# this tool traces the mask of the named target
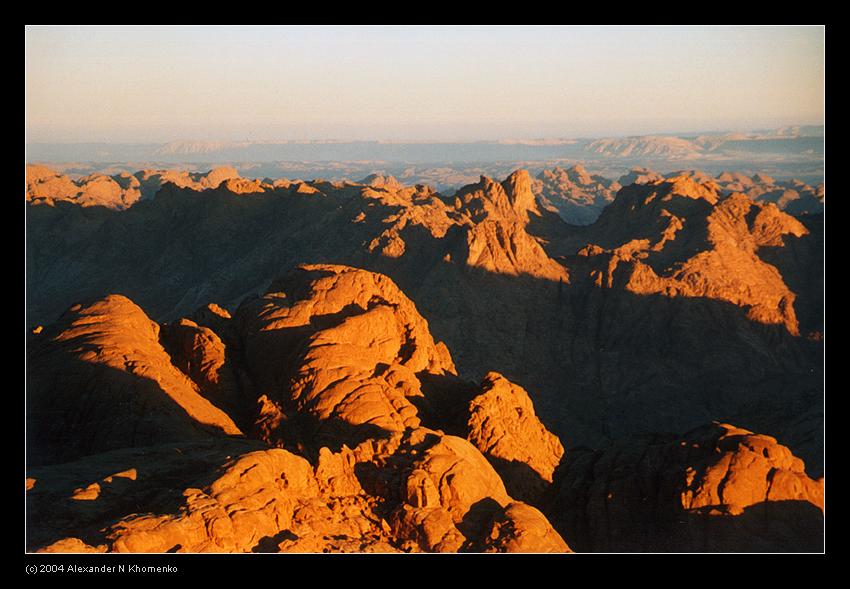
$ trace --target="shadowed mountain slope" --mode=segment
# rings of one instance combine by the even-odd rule
[[[631,552],[755,552],[794,551],[817,552],[823,550],[823,518],[824,500],[823,479],[815,480],[805,474],[803,462],[770,436],[760,435],[725,424],[714,424],[694,430],[682,437],[658,435],[624,443],[603,452],[581,450],[571,451],[556,472],[547,508],[556,526],[578,551]]]

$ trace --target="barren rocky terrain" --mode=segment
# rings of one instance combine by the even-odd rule
[[[449,192],[375,173],[357,182],[245,178],[233,167],[200,172],[156,170],[72,178],[39,165],[27,169],[27,549],[52,552],[318,552],[821,551],[824,507],[823,430],[823,188],[760,174],[634,171],[614,181],[578,166],[481,178]],[[598,149],[638,149],[600,143]]]

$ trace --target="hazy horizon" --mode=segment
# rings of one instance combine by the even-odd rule
[[[815,27],[68,27],[26,27],[26,140],[30,143],[165,143],[173,141],[319,141],[464,142],[543,138],[547,139],[752,130],[824,123],[824,27]]]
[[[501,142],[562,141],[586,140],[604,138],[618,138],[664,136],[680,137],[730,133],[746,133],[765,132],[790,127],[824,127],[823,123],[790,120],[772,125],[729,127],[678,130],[674,128],[669,129],[631,133],[618,132],[577,135],[525,136],[496,136],[485,138],[474,137],[453,139],[449,138],[423,139],[402,137],[385,139],[367,136],[350,138],[318,137],[293,138],[289,137],[276,137],[260,139],[246,138],[206,138],[183,136],[170,139],[143,141],[122,140],[110,141],[85,141],[27,140],[27,144],[38,145],[99,145],[158,145],[174,143],[219,143],[234,144],[243,142],[261,144],[360,143],[401,144],[468,144]]]

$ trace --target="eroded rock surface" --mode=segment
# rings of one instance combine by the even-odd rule
[[[687,430],[716,419],[774,435],[803,459],[810,477],[822,474],[823,215],[790,216],[780,207],[728,189],[744,179],[687,172],[664,178],[640,169],[594,224],[578,227],[565,224],[541,202],[527,173],[516,172],[500,183],[485,177],[449,196],[382,176],[355,182],[245,180],[229,170],[209,175],[136,174],[142,201],[123,211],[82,205],[80,199],[32,200],[28,212],[28,303],[33,403],[43,417],[35,426],[48,449],[39,462],[64,461],[127,445],[222,440],[239,431],[308,460],[313,468],[329,469],[355,448],[423,430],[467,440],[496,471],[511,502],[526,501],[552,516],[537,499],[560,455],[548,432],[556,433],[574,463],[582,445],[617,448],[633,434]],[[520,521],[536,521],[525,509],[506,516],[506,505],[489,492],[460,519],[423,484],[414,502],[403,501],[398,479],[378,493],[363,471],[398,472],[415,464],[408,450],[382,450],[331,486],[347,486],[345,502],[318,509],[324,495],[297,503],[290,528],[261,541],[263,550],[489,549],[479,533],[486,525],[494,546],[520,546],[500,539]],[[54,338],[76,320],[50,325],[71,302],[100,299],[108,292],[126,293],[161,325],[158,332],[131,313],[116,322],[100,310],[76,325],[70,348]],[[752,537],[794,548],[786,526],[735,532],[756,506],[747,506],[725,538]],[[489,395],[477,385],[492,369],[504,374],[510,394]],[[71,491],[81,499],[102,496],[104,474]],[[381,515],[374,527],[340,512]],[[198,402],[210,407],[211,423],[197,423]],[[559,527],[569,545],[580,550],[589,545],[580,535],[575,541]],[[770,501],[769,521],[782,522],[776,502]],[[180,517],[174,503],[154,514]],[[51,172],[34,170],[33,180],[51,181]],[[751,178],[755,185],[778,185],[772,178]],[[330,543],[335,525],[347,540]],[[205,490],[209,480],[180,486]],[[77,539],[92,548],[113,543]],[[321,263],[288,273],[308,259]],[[746,541],[717,541],[738,550]],[[521,389],[535,405],[527,412]],[[469,408],[479,394],[490,400]],[[587,179],[574,168],[576,185]],[[125,417],[124,409],[150,418]]]
[[[714,182],[699,183],[685,176],[626,187],[593,227],[593,238],[599,241],[579,251],[598,268],[590,272],[600,286],[612,286],[619,278],[624,289],[640,295],[659,294],[670,296],[699,297],[729,302],[747,310],[748,318],[762,323],[781,324],[793,335],[800,334],[794,307],[795,295],[788,287],[777,269],[760,258],[758,253],[761,248],[783,246],[785,236],[800,238],[809,231],[795,218],[780,211],[772,204],[758,204],[738,193],[721,200],[719,188]]]
[[[263,412],[260,417],[261,437],[271,444],[295,433],[301,439],[288,442],[304,442],[312,445],[357,443],[361,438],[401,431],[420,425],[415,402],[424,397],[417,374],[423,372],[439,375],[456,372],[446,345],[434,341],[424,320],[411,302],[388,277],[348,267],[323,265],[301,266],[272,285],[266,295],[243,305],[236,318],[243,326],[249,367],[263,401]]]
[[[422,428],[396,434],[385,440],[366,440],[352,450],[345,446],[337,454],[323,448],[314,467],[304,458],[282,449],[255,449],[257,441],[238,441],[128,449],[89,457],[76,463],[32,470],[28,497],[34,547],[45,552],[279,552],[388,552],[481,550],[527,552],[570,550],[540,512],[509,497],[499,477],[481,454],[465,440]],[[54,515],[49,525],[37,524],[37,516],[49,509]],[[139,468],[101,476],[129,462],[139,463]]]
[[[459,377],[478,382],[494,368],[529,392],[540,415],[566,445],[603,445],[632,434],[649,431],[685,431],[716,418],[796,440],[812,440],[793,447],[814,466],[821,441],[818,427],[800,426],[798,407],[813,407],[821,396],[822,304],[822,214],[797,221],[771,205],[728,195],[724,180],[689,171],[668,179],[641,169],[622,181],[643,182],[621,189],[597,222],[580,228],[566,224],[534,197],[534,181],[522,170],[499,182],[485,177],[447,196],[422,185],[400,187],[388,178],[368,178],[367,183],[287,180],[261,181],[245,193],[223,182],[214,187],[166,181],[154,197],[120,212],[65,203],[29,206],[28,299],[31,327],[51,323],[70,303],[111,292],[125,292],[157,321],[195,320],[194,310],[214,302],[233,313],[247,297],[265,294],[274,278],[307,260],[355,266],[388,275],[427,317],[433,334],[450,348]],[[238,337],[234,343],[214,328],[231,354],[240,355]],[[575,168],[563,171],[580,184],[589,173]]]
[[[815,480],[806,474],[803,462],[770,436],[756,434],[730,425],[717,423],[694,430],[682,438],[657,436],[604,451],[570,451],[557,471],[546,511],[558,529],[578,551],[699,552],[819,551],[823,550],[823,479]]]
[[[112,406],[99,397],[104,417],[81,413],[73,431],[66,428],[51,438],[38,437],[32,446],[47,464],[78,457],[78,461],[29,469],[27,483],[32,548],[47,552],[215,552],[570,551],[567,545],[539,511],[511,496],[489,460],[468,440],[421,426],[420,406],[431,421],[455,425],[458,413],[476,425],[481,411],[466,408],[469,388],[458,377],[446,346],[435,341],[414,305],[388,277],[345,266],[306,265],[274,282],[266,295],[246,302],[233,317],[217,305],[208,305],[187,318],[159,327],[126,297],[114,296],[73,308],[58,323],[38,333],[32,357],[42,376],[62,370],[84,381],[60,405],[67,415],[78,411],[75,401],[110,390]],[[100,375],[108,368],[128,370],[155,381],[165,398],[175,401],[187,420],[181,429],[148,391],[128,384],[122,388]],[[211,415],[227,420],[227,411],[239,412],[239,403],[254,404],[253,441],[226,436],[240,433],[231,420],[221,432],[209,431]],[[533,418],[535,412],[526,394],[495,374],[489,386],[508,387],[500,397],[478,399],[483,408],[496,409],[502,395]],[[116,416],[116,405],[162,424],[152,436],[137,428],[119,428],[129,418]],[[506,443],[488,445],[490,427],[499,414],[491,412],[486,425],[474,426],[475,438],[494,455],[506,456]],[[29,423],[46,430],[52,422],[44,400],[30,407]],[[96,440],[70,453],[52,439]],[[45,378],[37,388],[39,401],[46,397],[56,378]],[[432,378],[447,380],[431,407]],[[458,411],[446,411],[454,386],[458,391]],[[534,457],[521,452],[511,457],[532,461]],[[52,513],[49,524],[40,522],[48,510]],[[193,427],[208,434],[199,438]]]
[[[126,297],[111,295],[95,301],[74,305],[55,323],[36,335],[29,349],[29,379],[27,392],[28,458],[30,464],[66,461],[81,456],[124,447],[141,446],[177,440],[196,440],[242,433],[231,418],[202,395],[197,386],[173,365],[170,357],[159,343],[160,326],[149,319],[142,310]]]
[[[480,393],[469,403],[468,439],[492,462],[515,497],[536,502],[552,481],[552,475],[564,452],[564,448],[557,436],[548,431],[536,416],[532,402],[525,390],[497,373],[489,373],[483,380]]]

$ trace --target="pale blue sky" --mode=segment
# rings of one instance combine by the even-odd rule
[[[795,124],[822,124],[824,113],[824,27],[378,27],[26,27],[26,110],[28,142],[155,142],[182,139],[222,140],[329,139],[455,140],[615,135],[712,130],[739,130]]]

